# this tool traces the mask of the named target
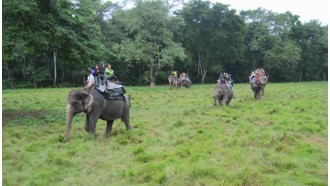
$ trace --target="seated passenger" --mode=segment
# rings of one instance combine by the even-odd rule
[[[177,71],[173,71],[172,74],[174,77],[177,77]]]
[[[227,88],[228,87],[232,89],[233,87],[234,82],[232,78],[231,79],[231,74],[228,74],[227,84]]]
[[[85,83],[85,89],[91,90],[90,89],[95,86],[95,80],[93,75],[92,74],[90,69],[88,69],[87,72],[87,79]]]
[[[250,83],[254,83],[256,79],[255,77],[255,73],[256,72],[252,71],[250,77],[249,75],[249,79]]]
[[[187,73],[183,72],[181,74],[182,79],[185,79],[186,78],[186,74]]]

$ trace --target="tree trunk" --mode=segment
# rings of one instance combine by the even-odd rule
[[[201,78],[201,83],[204,84],[205,80],[205,75],[206,77],[207,69],[204,73],[203,71],[202,80]]]
[[[200,77],[201,75],[201,60],[200,51],[198,54],[198,60],[197,69],[198,67],[197,72],[198,72],[197,77]]]
[[[321,79],[319,78],[320,72],[318,69],[316,76],[316,80],[317,80]]]
[[[37,88],[37,81],[35,75],[36,74],[32,75],[35,77],[33,77],[34,81],[34,88]]]
[[[53,86],[56,87],[56,80],[57,76],[56,69],[56,51],[53,52],[54,58],[54,82]]]
[[[5,66],[3,67],[7,72],[7,78],[9,81],[10,77],[8,64],[7,62],[4,62]]]
[[[302,74],[303,76],[302,70],[300,70],[299,75],[299,82],[303,81],[302,80]]]
[[[154,69],[151,64],[150,73],[150,87],[155,87],[155,80],[156,72],[155,74]]]
[[[65,72],[65,70],[63,66],[62,69],[62,75],[61,82],[64,82]]]
[[[25,66],[25,57],[23,57],[23,61],[22,68],[23,79],[26,80]]]

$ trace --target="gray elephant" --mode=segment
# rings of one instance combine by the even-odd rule
[[[86,114],[85,129],[87,133],[88,131],[91,135],[95,136],[96,124],[98,119],[106,120],[107,124],[105,134],[108,135],[111,133],[113,122],[117,119],[121,119],[125,123],[127,131],[131,129],[129,120],[130,102],[129,96],[125,94],[123,95],[122,99],[112,100],[105,99],[103,95],[97,89],[93,89],[89,91],[81,90],[74,90],[69,93],[67,101],[67,109],[66,133],[66,137],[69,141],[72,121],[73,117],[77,114],[83,112]]]
[[[214,106],[217,106],[217,102],[218,100],[219,106],[221,106],[225,104],[228,106],[233,97],[233,90],[225,85],[220,83],[221,82],[217,82],[217,83],[214,88]]]
[[[170,90],[179,88],[180,87],[180,83],[179,79],[175,76],[174,75],[170,75],[168,78],[169,83],[170,87]]]
[[[188,75],[184,78],[179,80],[181,81],[180,82],[181,86],[188,88],[190,88],[192,84],[192,83]]]
[[[251,88],[254,93],[254,98],[256,99],[260,99],[262,95],[263,97],[264,95],[264,91],[265,87],[268,82],[268,77],[263,76],[261,77],[253,83],[249,83],[251,84]]]

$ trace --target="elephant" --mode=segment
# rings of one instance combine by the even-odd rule
[[[171,83],[171,89],[175,89],[173,88],[178,89],[180,87],[181,83],[177,78],[175,81],[174,79]]]
[[[174,75],[170,75],[169,74],[168,79],[169,85],[171,90],[172,88],[173,81],[178,77],[172,76]]]
[[[264,95],[264,91],[265,87],[268,82],[268,77],[262,76],[264,77],[261,77],[253,83],[249,83],[251,84],[251,88],[254,93],[254,98],[256,99],[260,99],[262,95],[263,97]]]
[[[214,106],[217,106],[217,103],[216,103],[218,100],[219,106],[222,106],[225,102],[226,106],[229,106],[231,99],[232,101],[233,95],[233,90],[220,82],[217,82],[214,88]]]
[[[170,87],[170,89],[174,89],[175,88],[176,89],[180,87],[181,83],[178,78],[178,77],[171,75],[168,77],[168,79]]]
[[[187,77],[183,79],[180,80],[181,86],[188,88],[190,88],[192,84],[190,79],[188,75],[187,76]]]
[[[86,132],[87,132],[95,137],[96,124],[98,119],[106,120],[107,124],[105,132],[105,135],[109,135],[111,133],[114,120],[121,119],[125,124],[127,130],[131,130],[129,118],[130,104],[130,96],[124,94],[122,99],[116,100],[111,100],[105,99],[103,95],[97,89],[93,89],[89,91],[83,90],[73,90],[69,92],[67,100],[67,105],[66,109],[67,113],[66,124],[66,137],[68,141],[70,138],[70,133],[72,121],[74,116],[79,113],[83,112],[86,114],[85,127]]]

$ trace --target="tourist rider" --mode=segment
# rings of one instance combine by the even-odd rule
[[[87,79],[85,83],[85,89],[89,89],[88,90],[95,86],[95,79],[91,72],[90,68],[88,68],[87,73]]]

